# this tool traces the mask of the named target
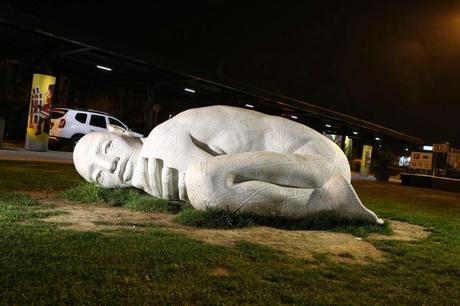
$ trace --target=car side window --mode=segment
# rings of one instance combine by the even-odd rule
[[[56,119],[60,118],[66,114],[67,110],[53,110],[51,114],[51,119]]]
[[[78,113],[75,115],[75,119],[80,122],[83,123],[85,123],[87,118],[87,114],[83,113]]]
[[[118,120],[114,118],[110,117],[108,117],[109,122],[110,124],[118,126],[126,129],[126,126],[123,124]]]
[[[106,123],[105,117],[104,116],[96,115],[92,114],[91,117],[90,121],[90,125],[102,128],[107,128]]]

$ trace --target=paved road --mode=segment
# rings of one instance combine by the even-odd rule
[[[0,160],[13,160],[36,161],[50,162],[61,163],[72,163],[72,152],[56,151],[48,150],[50,151],[44,152],[26,151],[23,146],[23,145],[15,143],[4,143],[0,149]]]

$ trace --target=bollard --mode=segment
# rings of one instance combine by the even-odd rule
[[[0,116],[0,147],[2,147],[4,134],[5,126],[5,118],[2,116]]]

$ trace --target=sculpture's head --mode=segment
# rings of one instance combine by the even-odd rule
[[[73,154],[73,159],[75,167],[79,174],[88,181],[95,183],[104,187],[126,187],[132,185],[132,178],[134,169],[142,147],[142,143],[141,139],[119,133],[109,132],[95,132],[86,135],[80,139],[75,147]]]

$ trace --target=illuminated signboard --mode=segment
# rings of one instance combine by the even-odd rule
[[[421,152],[412,152],[411,154],[410,167],[414,169],[432,170],[432,167],[433,153]]]
[[[435,143],[434,145],[433,143],[433,152],[446,153],[449,151],[449,145],[447,144],[439,144]]]

